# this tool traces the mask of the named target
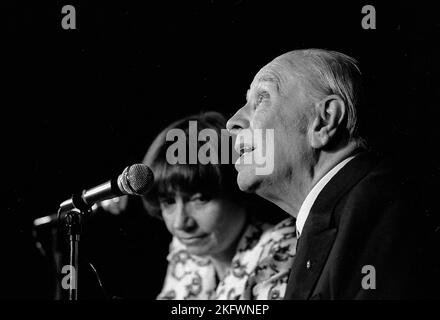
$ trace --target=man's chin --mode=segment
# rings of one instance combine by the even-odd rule
[[[262,181],[262,177],[260,176],[255,175],[255,170],[253,169],[244,169],[246,170],[239,171],[237,177],[237,183],[239,187],[240,190],[244,192],[252,193],[256,192]]]

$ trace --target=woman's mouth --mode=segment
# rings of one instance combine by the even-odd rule
[[[194,244],[199,242],[200,241],[201,241],[207,237],[207,234],[203,234],[205,235],[196,236],[186,237],[179,237],[179,240],[184,244]]]

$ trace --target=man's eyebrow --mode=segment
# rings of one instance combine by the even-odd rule
[[[278,80],[276,76],[268,74],[266,74],[259,77],[258,82],[278,82]]]
[[[279,92],[280,92],[281,80],[279,76],[272,72],[268,73],[266,73],[262,75],[258,78],[258,82],[270,82],[275,84],[278,91]]]

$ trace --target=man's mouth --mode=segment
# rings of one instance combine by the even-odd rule
[[[247,145],[240,145],[238,152],[240,156],[240,157],[247,153],[249,153],[255,150],[255,147]]]

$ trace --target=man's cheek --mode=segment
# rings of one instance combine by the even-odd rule
[[[266,108],[259,108],[261,109],[257,109],[252,119],[251,123],[251,127],[255,129],[264,128],[266,128],[270,122],[269,110]]]
[[[274,167],[275,148],[274,129],[265,129],[260,135],[259,139],[261,140],[260,142],[261,148],[256,148],[254,152],[255,163],[257,164],[255,171],[255,174],[260,176],[263,175],[268,175],[272,174]]]

